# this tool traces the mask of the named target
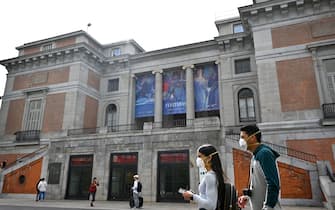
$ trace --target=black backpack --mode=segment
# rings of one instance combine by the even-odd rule
[[[142,186],[141,182],[138,182],[137,191],[137,192],[141,192],[142,188]]]
[[[229,183],[225,183],[225,191],[224,206],[224,210],[238,210],[240,209],[237,204],[237,194],[235,186]]]

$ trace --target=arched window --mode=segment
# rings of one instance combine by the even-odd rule
[[[245,89],[241,89],[238,93],[239,114],[239,118],[240,122],[253,121],[257,120],[256,119],[255,114],[255,109],[254,96],[253,92],[249,89],[247,88],[243,88]]]
[[[116,127],[115,128],[117,121],[117,108],[115,104],[112,104],[108,105],[108,106],[106,110],[105,125],[106,126],[112,129],[113,131]]]

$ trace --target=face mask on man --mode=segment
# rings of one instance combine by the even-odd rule
[[[250,146],[254,145],[259,144],[258,142],[250,145],[247,144],[249,143],[247,143],[249,139],[259,133],[261,132],[259,131],[255,132],[255,133],[251,135],[245,140],[241,138],[239,140],[239,144],[242,150],[247,151],[249,145]]]
[[[246,151],[247,149],[247,143],[244,139],[240,138],[239,141],[239,146],[240,146],[242,150]]]

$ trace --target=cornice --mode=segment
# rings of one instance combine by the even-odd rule
[[[297,18],[325,13],[331,11],[335,11],[335,0],[274,0],[241,7],[239,9],[241,19],[246,28],[251,27],[248,25],[255,26],[271,23],[277,21],[282,21],[289,20],[293,18]]]
[[[220,51],[221,50],[228,51],[234,47],[234,46],[238,46],[240,48],[245,46],[247,42],[248,43],[252,43],[252,37],[250,33],[246,32],[241,32],[243,33],[239,33],[226,35],[215,37],[215,41],[218,43]]]
[[[41,52],[24,56],[20,56],[0,61],[0,64],[7,68],[8,72],[18,70],[18,71],[26,69],[26,68],[31,69],[34,63],[41,63],[45,66],[51,65],[55,65],[56,59],[62,59],[73,56],[77,54],[84,54],[88,59],[92,59],[98,63],[102,64],[106,59],[103,55],[87,44],[83,42],[81,43],[65,47],[66,48],[57,48],[50,51]]]
[[[23,45],[16,47],[17,51],[18,50],[25,48],[42,44],[58,40],[70,37],[81,35],[89,35],[84,31],[81,30],[73,32],[65,34],[64,34],[57,36],[49,38],[36,41],[32,42],[26,43]]]
[[[328,39],[330,40],[325,40],[311,43],[306,46],[307,49],[311,50],[323,47],[326,47],[335,45],[335,39]]]
[[[130,59],[135,60],[142,59],[150,57],[157,56],[165,54],[178,53],[187,51],[192,50],[198,48],[209,47],[217,45],[217,42],[214,40],[209,40],[207,41],[206,41],[195,43],[179,46],[168,48],[151,51],[130,56]]]

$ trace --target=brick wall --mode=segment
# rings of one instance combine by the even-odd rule
[[[88,86],[89,86],[99,91],[100,89],[100,82],[99,75],[94,72],[91,70],[89,70],[88,73],[88,82],[87,80]]]
[[[279,171],[281,183],[281,198],[293,198],[308,199],[312,199],[312,194],[310,181],[309,172],[303,169],[295,167],[291,165],[288,165],[284,163],[278,162]],[[239,194],[241,195],[243,188],[247,188],[249,181],[249,170],[250,164],[251,154],[237,149],[233,149],[234,172],[235,178],[235,185],[237,189]]]
[[[92,97],[86,96],[85,106],[84,121],[84,128],[95,128],[97,125],[97,119],[98,105],[98,101]]]
[[[308,43],[318,41],[335,38],[335,17],[329,17],[331,18],[326,18],[318,20],[312,21],[296,24],[285,26],[274,28],[271,31],[273,44],[273,48],[277,48]]]
[[[22,167],[4,176],[2,193],[12,193],[31,194],[35,194],[36,192],[36,184],[40,178],[41,171],[42,165],[42,160],[44,159],[40,158],[42,159],[37,160]],[[19,177],[23,175],[25,178],[24,184],[19,182]]]
[[[280,175],[281,183],[281,198],[293,198],[308,199],[312,199],[311,181],[310,179],[309,172],[303,169],[295,167],[294,166],[278,162],[279,171]]]
[[[46,99],[46,104],[44,114],[44,119],[43,121],[42,132],[62,131],[63,118],[64,116],[65,98],[65,93],[59,93],[61,94],[56,94],[48,95]]]
[[[286,143],[287,147],[290,148],[297,150],[302,150],[307,153],[314,154],[317,158],[317,160],[326,160],[330,161],[333,171],[335,171],[335,164],[334,155],[332,149],[332,145],[335,144],[335,138],[325,138],[323,139],[317,139],[297,140],[287,140]]]
[[[7,118],[6,125],[5,133],[8,134],[13,135],[16,131],[20,131],[21,129],[25,104],[25,99],[18,99],[16,100],[11,100],[9,106]]]
[[[42,72],[38,72],[30,74],[16,76],[14,80],[13,90],[19,90],[34,87],[44,86],[49,85],[63,83],[68,82],[69,78],[69,67],[65,67],[63,68]]]
[[[303,58],[300,58],[281,61],[276,62],[277,73],[279,86],[281,106],[283,112],[303,110],[310,109],[320,109],[320,105],[316,82],[315,77],[313,63],[311,57],[307,57]]]
[[[76,43],[76,37],[71,37],[69,38],[68,38],[56,41],[56,48],[59,48],[68,46],[72,45]]]
[[[76,43],[76,37],[70,37],[68,38],[67,38],[55,41],[55,48],[59,48],[68,46],[73,45]],[[23,55],[27,55],[34,54],[40,52],[41,52],[41,47],[43,44],[42,45],[38,45],[30,47],[29,47],[22,49],[23,51]]]

